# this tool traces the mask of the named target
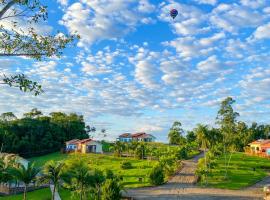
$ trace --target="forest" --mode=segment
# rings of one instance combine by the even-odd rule
[[[58,151],[63,147],[65,141],[76,138],[80,139],[89,138],[87,129],[90,126],[86,126],[83,116],[73,113],[67,114],[60,112],[53,112],[46,116],[42,114],[42,112],[36,109],[32,109],[29,113],[24,113],[22,118],[18,118],[11,112],[1,114],[0,119],[0,151],[3,152],[17,153],[24,157],[29,157],[41,155],[53,152]]]

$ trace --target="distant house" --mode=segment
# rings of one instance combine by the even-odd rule
[[[66,151],[69,152],[73,152],[90,153],[103,153],[102,148],[102,144],[99,142],[89,138],[90,139],[81,139],[83,140],[74,139],[66,142]]]
[[[132,134],[130,133],[123,133],[125,134],[121,134],[119,137],[119,141],[124,142],[131,142],[132,140]]]
[[[121,142],[130,142],[134,141],[143,142],[154,142],[156,138],[153,135],[145,133],[146,132],[143,132],[139,133],[135,133],[133,134],[129,133],[125,133],[120,135],[117,140]]]
[[[270,140],[259,139],[259,140],[254,141],[249,144],[248,143],[249,150],[248,148],[248,153],[250,153],[254,155],[254,154],[257,155],[266,156],[270,156]]]

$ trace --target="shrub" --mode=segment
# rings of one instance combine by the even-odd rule
[[[176,155],[177,159],[181,160],[189,158],[188,157],[187,148],[185,147],[180,147],[177,151]]]
[[[150,182],[151,184],[156,185],[160,185],[164,183],[164,175],[165,177],[163,167],[160,165],[156,165],[151,171],[149,176]]]
[[[120,200],[121,198],[121,191],[122,187],[121,183],[119,179],[115,177],[116,178],[111,179],[107,179],[102,186],[101,190],[102,194],[101,199],[104,200]]]
[[[125,161],[121,163],[121,168],[124,169],[132,169],[133,167],[131,163],[132,162]]]

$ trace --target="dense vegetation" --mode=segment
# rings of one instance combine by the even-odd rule
[[[40,110],[34,109],[30,112],[24,114],[22,118],[18,119],[13,113],[3,113],[0,117],[0,147],[2,152],[8,152],[17,153],[25,157],[29,157],[48,153],[58,151],[63,147],[65,141],[76,138],[81,139],[88,137],[86,126],[84,121],[83,116],[72,113],[71,114],[67,114],[59,112],[53,112],[48,116],[44,116]]]

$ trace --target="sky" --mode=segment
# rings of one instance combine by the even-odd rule
[[[121,133],[143,131],[155,135],[158,141],[166,141],[168,132],[173,122],[177,120],[181,122],[185,130],[190,130],[200,123],[214,125],[217,112],[221,101],[228,96],[233,97],[236,101],[234,109],[241,114],[239,119],[249,123],[255,121],[259,123],[269,123],[270,117],[270,4],[265,0],[180,0],[176,1],[168,0],[56,0],[42,2],[48,6],[49,17],[48,21],[34,26],[40,34],[55,34],[59,31],[65,33],[77,33],[82,37],[72,47],[65,49],[62,58],[48,58],[38,61],[24,57],[10,58],[0,58],[0,68],[1,74],[24,73],[30,78],[41,83],[45,92],[37,97],[6,86],[0,86],[1,93],[0,100],[0,113],[12,111],[19,116],[35,107],[47,114],[53,111],[74,112],[84,115],[86,123],[99,129],[107,129],[107,140],[113,140]],[[174,8],[178,10],[179,14],[174,20],[170,17],[170,10]],[[20,26],[26,26],[21,19]]]

